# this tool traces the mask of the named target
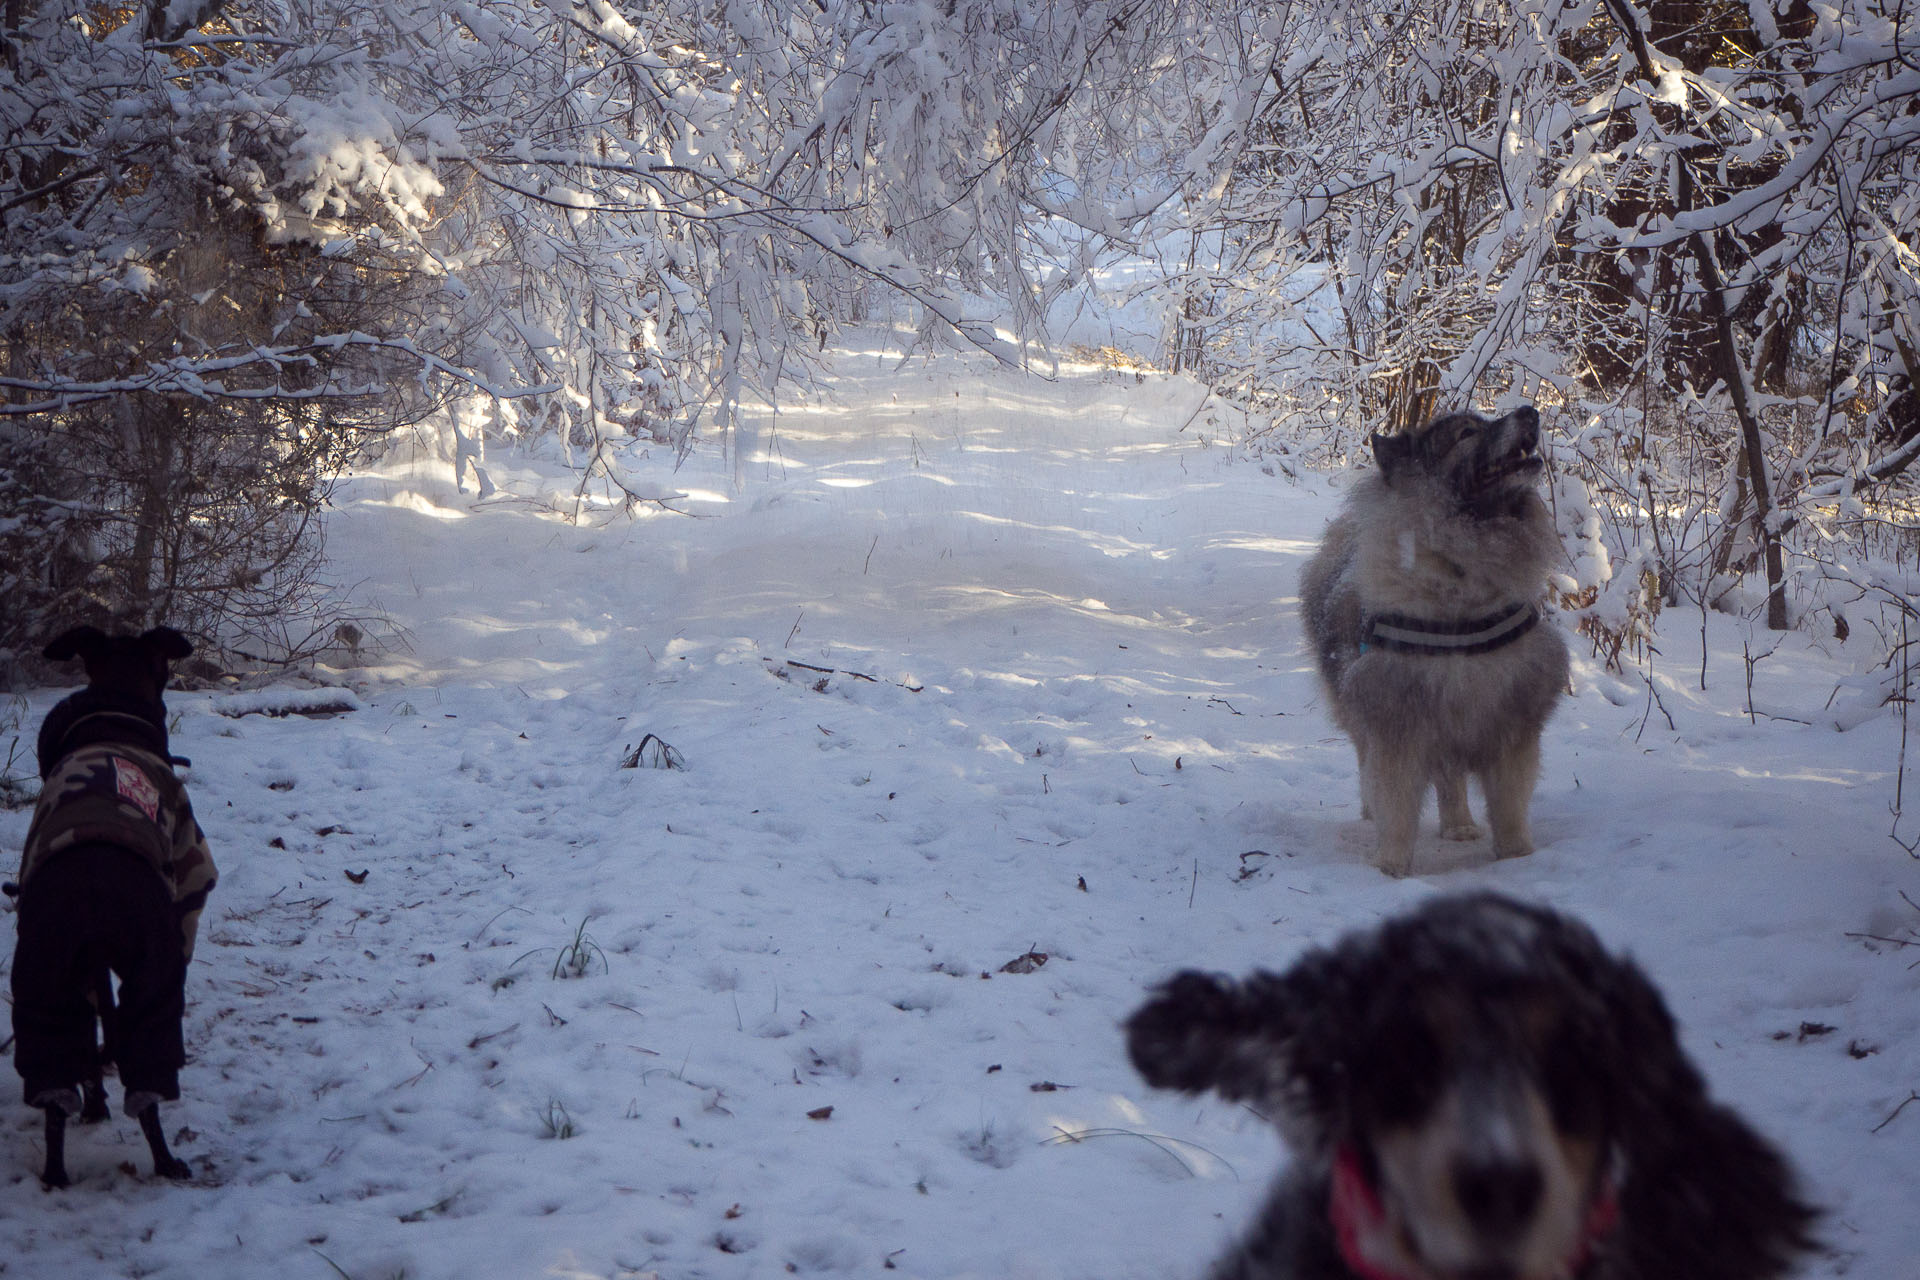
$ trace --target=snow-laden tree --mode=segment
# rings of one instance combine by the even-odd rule
[[[1037,336],[1040,292],[1030,242],[1054,123],[1088,86],[1121,78],[1119,66],[1155,37],[1138,0],[1081,0],[1039,7],[1016,0],[887,5],[741,0],[718,6],[678,1],[643,7],[506,0],[486,5],[415,6],[394,67],[397,94],[439,112],[431,156],[453,195],[431,243],[470,290],[479,331],[467,358],[499,381],[556,382],[565,390],[522,406],[500,426],[556,426],[563,441],[584,452],[584,475],[647,498],[621,478],[617,446],[635,433],[686,447],[700,430],[732,442],[737,476],[754,447],[737,407],[745,389],[777,401],[781,379],[806,374],[830,331],[891,299],[906,300],[926,337],[956,335],[1010,359],[1017,356],[968,304],[983,291],[1003,300],[1024,336]]]
[[[803,372],[831,330],[888,296],[906,300],[926,336],[955,335],[1014,360],[1019,353],[969,307],[980,290],[996,291],[1027,327],[1039,314],[1028,238],[1042,197],[1067,210],[1080,203],[1041,162],[1056,118],[1094,83],[1113,83],[1157,33],[1142,4],[1103,0],[1036,7],[1010,0],[876,6],[851,0],[797,6],[774,0],[445,4],[438,0],[97,4],[68,0],[8,0],[0,36],[0,111],[12,142],[0,158],[1,492],[8,496],[7,564],[22,592],[0,645],[29,638],[45,618],[90,610],[140,624],[158,617],[281,655],[303,648],[304,633],[262,633],[314,584],[313,514],[349,451],[371,433],[449,402],[463,470],[492,434],[554,440],[580,468],[582,487],[603,483],[630,503],[660,496],[624,478],[619,450],[633,440],[730,440],[739,472],[752,451],[736,409],[746,388],[775,398],[781,378]]]
[[[35,640],[55,619],[119,620],[136,626],[161,619],[281,658],[311,638],[282,612],[318,591],[313,517],[356,434],[417,413],[437,390],[417,375],[446,367],[419,244],[442,184],[415,155],[404,118],[377,93],[371,54],[331,12],[267,4],[84,4],[53,0],[8,0],[0,41],[0,329],[0,486],[7,494],[1,648]]]
[[[1920,452],[1910,421],[1916,328],[1917,25],[1898,3],[1643,5],[1631,0],[1456,0],[1433,7],[1311,0],[1273,7],[1235,72],[1267,68],[1258,103],[1209,206],[1195,216],[1218,254],[1185,274],[1209,374],[1255,403],[1356,431],[1413,424],[1445,401],[1510,390],[1559,402],[1579,429],[1568,453],[1599,488],[1628,545],[1646,539],[1664,591],[1720,600],[1751,563],[1765,568],[1772,626],[1788,621],[1782,540],[1798,521],[1827,517],[1862,485],[1882,483]]]
[[[442,407],[484,495],[489,437],[564,451],[589,489],[631,504],[663,497],[622,465],[633,448],[727,446],[741,480],[758,446],[742,398],[777,400],[842,324],[885,319],[1020,360],[1053,301],[1114,248],[1166,263],[1167,361],[1268,414],[1322,429],[1334,444],[1422,420],[1441,403],[1511,391],[1559,404],[1598,540],[1652,568],[1667,599],[1728,600],[1753,565],[1767,572],[1773,621],[1785,621],[1789,569],[1918,457],[1914,22],[1895,0],[1684,5],[1627,0],[1297,0],[1248,6],[1209,0],[722,0],[337,0],[3,0],[0,20],[0,498],[17,616],[75,612],[88,597],[113,614],[250,634],[313,580],[312,518],[337,467],[367,435]]]

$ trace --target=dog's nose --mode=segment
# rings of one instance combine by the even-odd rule
[[[1462,1210],[1472,1224],[1483,1233],[1493,1235],[1510,1233],[1529,1222],[1542,1197],[1543,1179],[1539,1168],[1528,1160],[1462,1160],[1456,1163],[1453,1173],[1455,1193]]]
[[[1518,428],[1521,441],[1530,448],[1538,440],[1540,432],[1540,420],[1538,412],[1534,406],[1528,405],[1516,410],[1510,415]]]

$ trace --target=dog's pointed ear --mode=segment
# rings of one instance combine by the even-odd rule
[[[1156,1087],[1195,1093],[1212,1091],[1229,1100],[1270,1101],[1290,1083],[1301,1011],[1290,1001],[1286,978],[1260,972],[1241,982],[1187,970],[1163,984],[1126,1024],[1129,1055],[1145,1080]]]
[[[78,626],[66,631],[47,644],[43,651],[43,657],[51,661],[68,661],[98,651],[107,641],[106,635],[94,626]]]
[[[180,661],[194,652],[193,644],[181,633],[171,627],[157,626],[143,633],[140,639],[144,647],[157,658],[170,662]]]
[[[1411,457],[1413,446],[1409,437],[1402,435],[1385,435],[1377,432],[1370,435],[1369,440],[1377,464],[1384,479],[1390,486],[1396,474]]]

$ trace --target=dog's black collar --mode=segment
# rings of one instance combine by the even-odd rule
[[[104,691],[90,687],[61,700],[43,721],[36,744],[40,777],[46,780],[63,757],[80,747],[102,742],[122,742],[143,748],[165,760],[170,754],[164,707],[157,698],[150,702],[115,691]]]
[[[145,716],[135,716],[130,712],[88,712],[67,729],[65,736],[68,740],[81,730],[81,726],[89,720],[117,720],[124,729],[132,729],[136,746],[142,737],[149,739],[154,735],[154,727]],[[166,763],[187,770],[195,763],[184,756],[178,756],[162,750],[156,753],[165,756]],[[96,736],[96,741],[118,741],[112,737],[100,737]],[[160,747],[167,747],[166,739],[161,739]],[[68,753],[61,750],[61,757]]]
[[[1429,655],[1468,655],[1492,652],[1518,640],[1539,623],[1541,616],[1538,607],[1530,602],[1523,602],[1485,616],[1453,622],[1438,622],[1396,613],[1370,615],[1364,620],[1361,635],[1361,651],[1376,648],[1394,652]]]

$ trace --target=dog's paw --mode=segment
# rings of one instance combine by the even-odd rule
[[[1441,835],[1444,840],[1465,842],[1481,839],[1485,834],[1485,829],[1470,820],[1465,822],[1442,826]]]
[[[1494,827],[1494,858],[1522,858],[1534,850],[1534,835],[1524,824],[1516,831],[1511,826],[1503,831],[1498,827]]]
[[[40,1177],[43,1188],[50,1191],[68,1188],[71,1184],[69,1177],[64,1167],[45,1169]]]
[[[175,1157],[169,1156],[163,1161],[157,1161],[154,1172],[155,1176],[175,1180],[187,1180],[193,1178],[193,1170],[188,1163]]]

